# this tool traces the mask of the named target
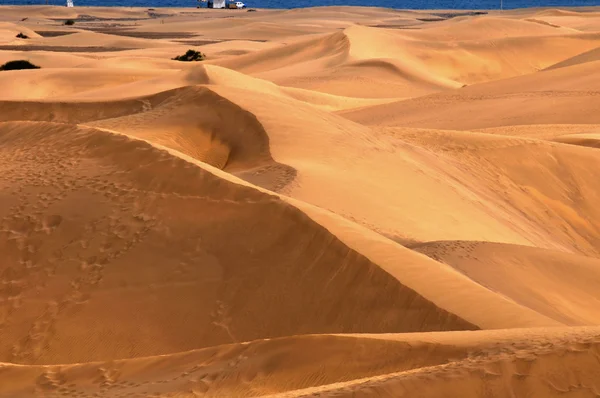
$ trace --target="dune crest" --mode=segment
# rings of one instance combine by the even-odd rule
[[[600,12],[597,7],[490,11],[406,10],[335,6],[285,10],[217,10],[198,8],[74,7],[0,6],[0,63],[26,60],[41,68],[0,72],[0,397],[393,397],[597,397],[600,393],[600,188],[597,175],[600,168],[600,57]],[[191,49],[206,54],[202,61],[183,62],[176,58]]]
[[[14,167],[3,179],[14,183],[3,197],[3,220],[5,263],[3,272],[4,284],[16,287],[7,291],[3,335],[8,337],[0,352],[4,360],[20,363],[64,363],[158,354],[231,342],[307,333],[446,330],[471,329],[475,326],[437,307],[404,286],[294,208],[273,196],[219,178],[204,169],[144,143],[103,131],[51,123],[14,122],[1,124],[2,161]],[[104,344],[106,333],[129,334],[129,346]],[[344,297],[336,296],[335,291],[361,299],[354,306],[344,306]],[[271,243],[255,233],[265,228],[270,231]],[[120,323],[126,313],[136,314],[129,326]],[[347,289],[358,279],[366,292]],[[408,305],[407,312],[393,310],[402,300]],[[82,211],[92,202],[95,211]],[[367,296],[380,309],[374,312]],[[389,296],[389,309],[380,301]],[[251,217],[261,211],[269,217]],[[241,246],[233,251],[232,239]],[[242,264],[236,257],[245,251]],[[338,255],[345,271],[338,268]],[[429,309],[415,312],[419,305]],[[117,331],[110,326],[119,323]],[[363,327],[355,319],[363,319]]]

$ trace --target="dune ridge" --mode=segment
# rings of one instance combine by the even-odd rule
[[[101,131],[57,123],[2,123],[3,163],[20,161],[3,179],[17,181],[12,187],[17,194],[5,194],[6,212],[3,219],[6,253],[5,284],[17,287],[7,291],[9,301],[2,334],[16,337],[31,325],[29,332],[16,347],[5,344],[2,357],[20,363],[74,362],[163,353],[199,347],[195,337],[200,332],[203,346],[278,335],[276,324],[281,326],[279,336],[309,333],[313,323],[316,332],[376,331],[379,323],[384,330],[416,331],[475,327],[435,306],[401,284],[298,211],[274,197],[221,179],[191,163],[139,141]],[[127,297],[120,310],[137,314],[129,330],[132,347],[103,344],[104,336],[121,317],[109,304],[112,297]],[[276,245],[262,241],[262,250],[252,243],[251,234],[236,240],[247,253],[245,265],[237,268],[235,258],[227,259],[232,243],[219,245],[219,230],[231,239],[233,229],[245,235],[261,229],[266,221]],[[336,284],[352,284],[355,279],[364,281],[368,274],[375,285],[363,293],[354,292],[361,300],[348,308],[331,295]],[[277,219],[289,220],[288,229],[276,233],[276,223],[247,216],[261,209]],[[406,302],[407,314],[384,309],[380,300],[391,294],[390,305],[398,306],[399,299]],[[330,276],[318,275],[328,269],[318,264],[336,264],[329,256],[342,256],[346,272],[330,268]],[[273,256],[275,246],[284,252],[278,272],[262,255]],[[94,213],[81,214],[81,200],[95,203]],[[39,174],[27,165],[27,158],[34,158],[46,173]],[[300,274],[306,286],[280,282]],[[300,317],[310,305],[315,305],[310,322]],[[380,310],[374,313],[365,298],[370,294]],[[282,239],[289,234],[293,236],[291,248],[285,250]],[[250,288],[257,302],[248,301],[242,291]],[[309,291],[326,293],[324,298],[312,300]],[[74,165],[66,154],[80,153]],[[365,313],[343,315],[342,308]],[[146,329],[142,339],[135,337],[139,327]],[[271,326],[266,312],[269,307],[274,311]],[[420,302],[431,310],[414,311]],[[126,260],[130,255],[139,258],[133,265]],[[126,333],[125,324],[112,333]],[[248,227],[238,228],[243,219],[248,219]],[[39,216],[27,216],[30,206]],[[166,316],[170,328],[161,328]],[[134,214],[126,216],[129,207],[136,209]],[[365,330],[355,322],[363,318]],[[292,253],[308,258],[298,261]],[[85,337],[73,331],[87,330]],[[24,273],[19,263],[32,270]],[[37,289],[34,280],[44,281]],[[231,208],[214,211],[220,205]],[[146,295],[146,284],[153,292]],[[180,305],[185,298],[190,306]],[[209,234],[197,229],[214,230]],[[265,292],[260,286],[272,286]],[[206,304],[198,308],[198,299]],[[203,263],[205,267],[190,266]]]
[[[306,9],[245,11],[175,8],[0,6],[0,63],[25,58],[42,69],[0,71],[0,397],[415,397],[594,397],[600,394],[600,286],[600,192],[595,171],[600,167],[600,122],[597,118],[600,13],[597,8],[485,11],[393,10],[364,7],[319,7]],[[203,62],[181,62],[172,59],[191,48],[207,54]]]

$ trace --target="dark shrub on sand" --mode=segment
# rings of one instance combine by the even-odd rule
[[[190,49],[185,54],[180,56],[176,56],[173,60],[189,62],[192,61],[201,61],[205,59],[205,55],[200,52]]]
[[[17,35],[15,36],[18,38],[25,39],[29,39],[29,37],[21,32]]]
[[[64,25],[66,25],[70,26],[75,24],[75,21],[71,19],[67,20],[64,23]]]
[[[15,61],[10,61],[0,66],[0,71],[18,70],[29,69],[40,69],[40,67],[33,64],[26,60],[13,60]]]

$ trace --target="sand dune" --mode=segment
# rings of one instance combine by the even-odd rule
[[[31,61],[42,69],[0,72],[0,374],[0,396],[5,397],[248,397],[253,396],[422,397],[593,397],[600,394],[599,332],[600,318],[600,190],[596,171],[600,168],[599,76],[600,14],[597,8],[520,10],[480,12],[436,10],[408,11],[360,7],[324,7],[288,10],[241,10],[113,8],[29,6],[0,8],[0,64],[20,58]],[[172,59],[191,48],[207,54],[204,62],[180,62]],[[76,20],[74,27],[62,25],[67,17]]]
[[[538,36],[519,36],[517,32],[521,32],[526,28],[514,29],[509,20],[487,18],[478,23],[485,28],[473,31],[460,26],[454,30],[458,32],[470,32],[468,37],[456,37],[450,29],[436,28],[412,31],[406,30],[373,28],[354,25],[336,33],[290,44],[264,52],[250,54],[216,62],[220,65],[271,80],[280,85],[304,88],[340,95],[374,97],[412,97],[470,84],[522,75],[542,69],[599,46],[600,42],[596,34],[575,34],[580,32],[570,30],[566,32],[532,22],[519,22],[544,31]],[[478,40],[488,29],[500,31],[499,36],[488,38],[484,41]],[[439,37],[461,41],[446,44],[439,41]]]
[[[24,56],[23,52],[17,51],[0,51],[0,64],[16,59],[24,58],[37,65],[42,65],[46,68],[70,68],[75,67],[91,61],[86,55],[75,55],[67,53],[60,53],[60,54],[42,51],[33,51],[29,52]],[[2,94],[2,98],[6,98],[13,92],[6,90]]]
[[[479,129],[473,129],[472,131],[490,134],[512,136],[517,136],[527,138],[533,138],[551,141],[560,136],[566,136],[574,134],[587,134],[592,133],[600,128],[600,125],[590,124],[530,124],[526,125],[521,125],[494,127]]]
[[[45,366],[28,366],[4,365],[0,379],[10,396],[25,396],[33,394],[58,394],[88,397],[100,395],[123,396],[139,395],[218,396],[258,396],[281,397],[324,396],[410,396],[416,388],[425,397],[436,397],[442,394],[466,394],[476,397],[475,389],[464,388],[471,385],[502,395],[520,395],[535,391],[550,396],[571,391],[585,396],[597,390],[597,367],[598,328],[556,328],[536,330],[515,329],[497,332],[470,332],[333,336],[329,335],[301,336],[228,345],[162,356],[84,364]]]
[[[464,349],[424,342],[417,345],[400,341],[325,335],[313,335],[254,341],[249,343],[228,345],[161,356],[107,362],[43,367],[38,366],[20,367],[13,365],[4,366],[0,379],[7,387],[4,391],[15,396],[44,392],[48,394],[61,389],[69,394],[87,396],[97,393],[124,396],[131,394],[171,393],[183,390],[188,397],[197,394],[209,396],[257,396],[336,382],[350,380],[354,377],[379,374],[441,364],[453,357],[464,357],[466,353]],[[322,373],[313,366],[315,362],[321,363],[321,367],[337,371]],[[236,383],[236,379],[243,379],[243,384]],[[72,385],[67,387],[66,380]]]
[[[592,182],[593,175],[589,171],[595,168],[598,160],[595,150],[568,145],[558,145],[542,141],[455,132],[445,133],[438,132],[417,134],[409,131],[399,135],[405,140],[443,154],[454,160],[459,168],[471,170],[473,190],[492,200],[499,208],[509,212],[510,216],[506,218],[518,234],[526,234],[531,245],[596,256],[599,247],[596,208],[594,204],[597,193]],[[494,211],[495,216],[500,216],[500,211]],[[485,186],[489,189],[488,193],[484,193]]]
[[[476,85],[456,91],[431,95],[342,113],[343,116],[357,122],[372,125],[421,127],[463,130],[505,126],[533,124],[598,124],[600,120],[594,111],[598,106],[598,97],[596,93],[599,86],[598,62],[589,62],[518,77]],[[432,107],[436,107],[436,113],[431,112]]]
[[[452,266],[467,276],[490,289],[534,310],[568,325],[593,325],[597,323],[598,315],[595,311],[600,307],[595,303],[600,299],[597,286],[600,281],[600,263],[598,259],[529,247],[485,242],[440,241],[416,245],[413,249]]]
[[[25,27],[17,25],[18,24],[7,22],[0,22],[0,44],[7,44],[22,43],[23,39],[16,38],[17,34],[22,33],[32,38],[39,37],[34,31]]]
[[[593,48],[595,49],[577,55],[573,57],[560,62],[549,67],[546,69],[552,69],[561,68],[588,62],[594,62],[600,60],[600,48]]]
[[[557,137],[554,139],[558,142],[589,147],[596,148],[600,148],[600,134],[569,134],[571,135]]]
[[[534,18],[516,19],[503,18],[499,17],[481,16],[474,18],[456,18],[441,22],[437,26],[429,29],[413,32],[416,37],[426,37],[430,39],[454,41],[480,40],[484,38],[488,40],[493,39],[501,39],[509,37],[533,37],[559,35],[565,35],[571,33],[578,33],[576,29],[568,28],[542,23]]]
[[[111,69],[95,72],[95,79],[89,79],[89,70],[72,68],[65,69],[57,68],[50,68],[27,71],[6,71],[0,77],[0,84],[7,90],[2,94],[2,99],[9,100],[22,100],[43,99],[70,96],[87,91],[110,87],[117,87],[140,80],[149,80],[169,72],[157,70]],[[2,118],[9,121],[11,116],[7,114]]]
[[[371,51],[362,55],[363,50],[370,47],[369,43],[377,42],[380,37],[372,35],[371,28],[354,26],[343,31],[294,43],[267,51],[242,56],[217,62],[218,65],[270,80],[280,85],[308,89],[345,96],[370,98],[379,97],[405,97],[427,93],[458,85],[457,83],[419,72],[417,68],[396,59],[389,59]],[[401,54],[395,54],[399,59]]]
[[[495,339],[504,340],[502,335],[494,334],[484,336],[489,338],[488,343],[497,343],[493,349],[481,347],[466,359],[445,364],[400,372],[279,394],[270,395],[270,397],[306,397],[310,396],[361,397],[410,397],[417,391],[422,397],[456,396],[475,397],[481,396],[481,391],[498,396],[526,396],[531,393],[542,396],[555,396],[570,395],[593,396],[598,390],[597,329],[566,331],[557,329],[536,334],[520,330],[518,334],[507,333],[506,337],[513,335],[509,346],[499,343]],[[452,335],[454,343],[472,335]]]
[[[470,324],[438,308],[398,282],[295,209],[276,198],[213,176],[209,171],[146,144],[118,135],[56,123],[4,123],[1,129],[5,187],[3,225],[5,303],[3,325],[4,345],[0,351],[3,359],[20,363],[63,363],[159,354],[230,342],[306,333],[440,330],[474,328]],[[411,305],[406,313],[395,311],[400,299]],[[272,237],[270,242],[254,232],[267,228]],[[128,313],[136,314],[127,325],[119,323]],[[342,304],[353,296],[361,299],[350,307]],[[360,294],[353,282],[359,279],[366,292]],[[414,311],[418,301],[430,310]],[[389,295],[389,310],[380,300]],[[341,270],[335,256],[341,257],[345,271]],[[373,312],[368,296],[379,309]],[[116,344],[106,344],[107,332],[110,337]],[[333,292],[349,294],[347,300]],[[236,260],[245,251],[243,264]],[[93,203],[94,211],[83,211]],[[233,241],[238,242],[239,249],[232,248]],[[119,343],[123,337],[129,344]]]

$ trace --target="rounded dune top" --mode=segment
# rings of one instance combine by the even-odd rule
[[[503,18],[495,16],[479,16],[474,18],[467,18],[463,19],[455,18],[446,21],[440,22],[436,25],[414,32],[408,32],[408,35],[430,39],[443,40],[457,40],[461,41],[474,40],[486,40],[499,39],[513,37],[521,37],[563,35],[571,33],[576,33],[579,31],[569,28],[555,26],[532,19],[523,19]]]
[[[219,177],[211,168],[125,136],[92,129],[54,123],[12,122],[0,124],[0,162],[18,162],[5,177],[15,190],[22,186],[21,209],[11,214],[8,207],[2,215],[6,233],[33,247],[30,260],[39,271],[26,274],[18,272],[19,251],[5,258],[5,277],[19,284],[20,310],[10,314],[10,327],[3,329],[7,344],[0,346],[0,355],[8,361],[23,363],[64,363],[160,354],[238,341],[308,333],[402,331],[476,329],[474,325],[434,305],[346,245],[299,210],[276,197]],[[52,336],[44,329],[35,340],[21,334],[39,317],[52,325]],[[55,270],[40,292],[35,280],[50,267]],[[46,210],[34,216],[31,209],[40,201],[49,200]],[[117,343],[124,334],[131,343],[126,347]],[[18,161],[11,154],[18,148],[22,151]],[[41,167],[53,174],[36,174]],[[40,307],[35,297],[42,297],[45,305]],[[65,239],[81,242],[70,246]],[[2,201],[11,201],[3,192]]]
[[[26,27],[17,25],[16,23],[6,22],[0,22],[0,44],[17,44],[21,43],[26,40],[15,37],[20,33],[24,34],[30,38],[39,38],[40,36],[31,29]]]
[[[408,11],[369,7],[324,7],[284,10],[221,10],[188,8],[78,7],[0,7],[0,62],[26,59],[42,68],[0,73],[0,396],[52,396],[302,396],[477,397],[481,395],[558,397],[600,391],[600,310],[600,191],[598,187],[600,21],[598,9],[471,11],[443,10]],[[207,55],[201,62],[180,62],[173,59],[191,49]]]

